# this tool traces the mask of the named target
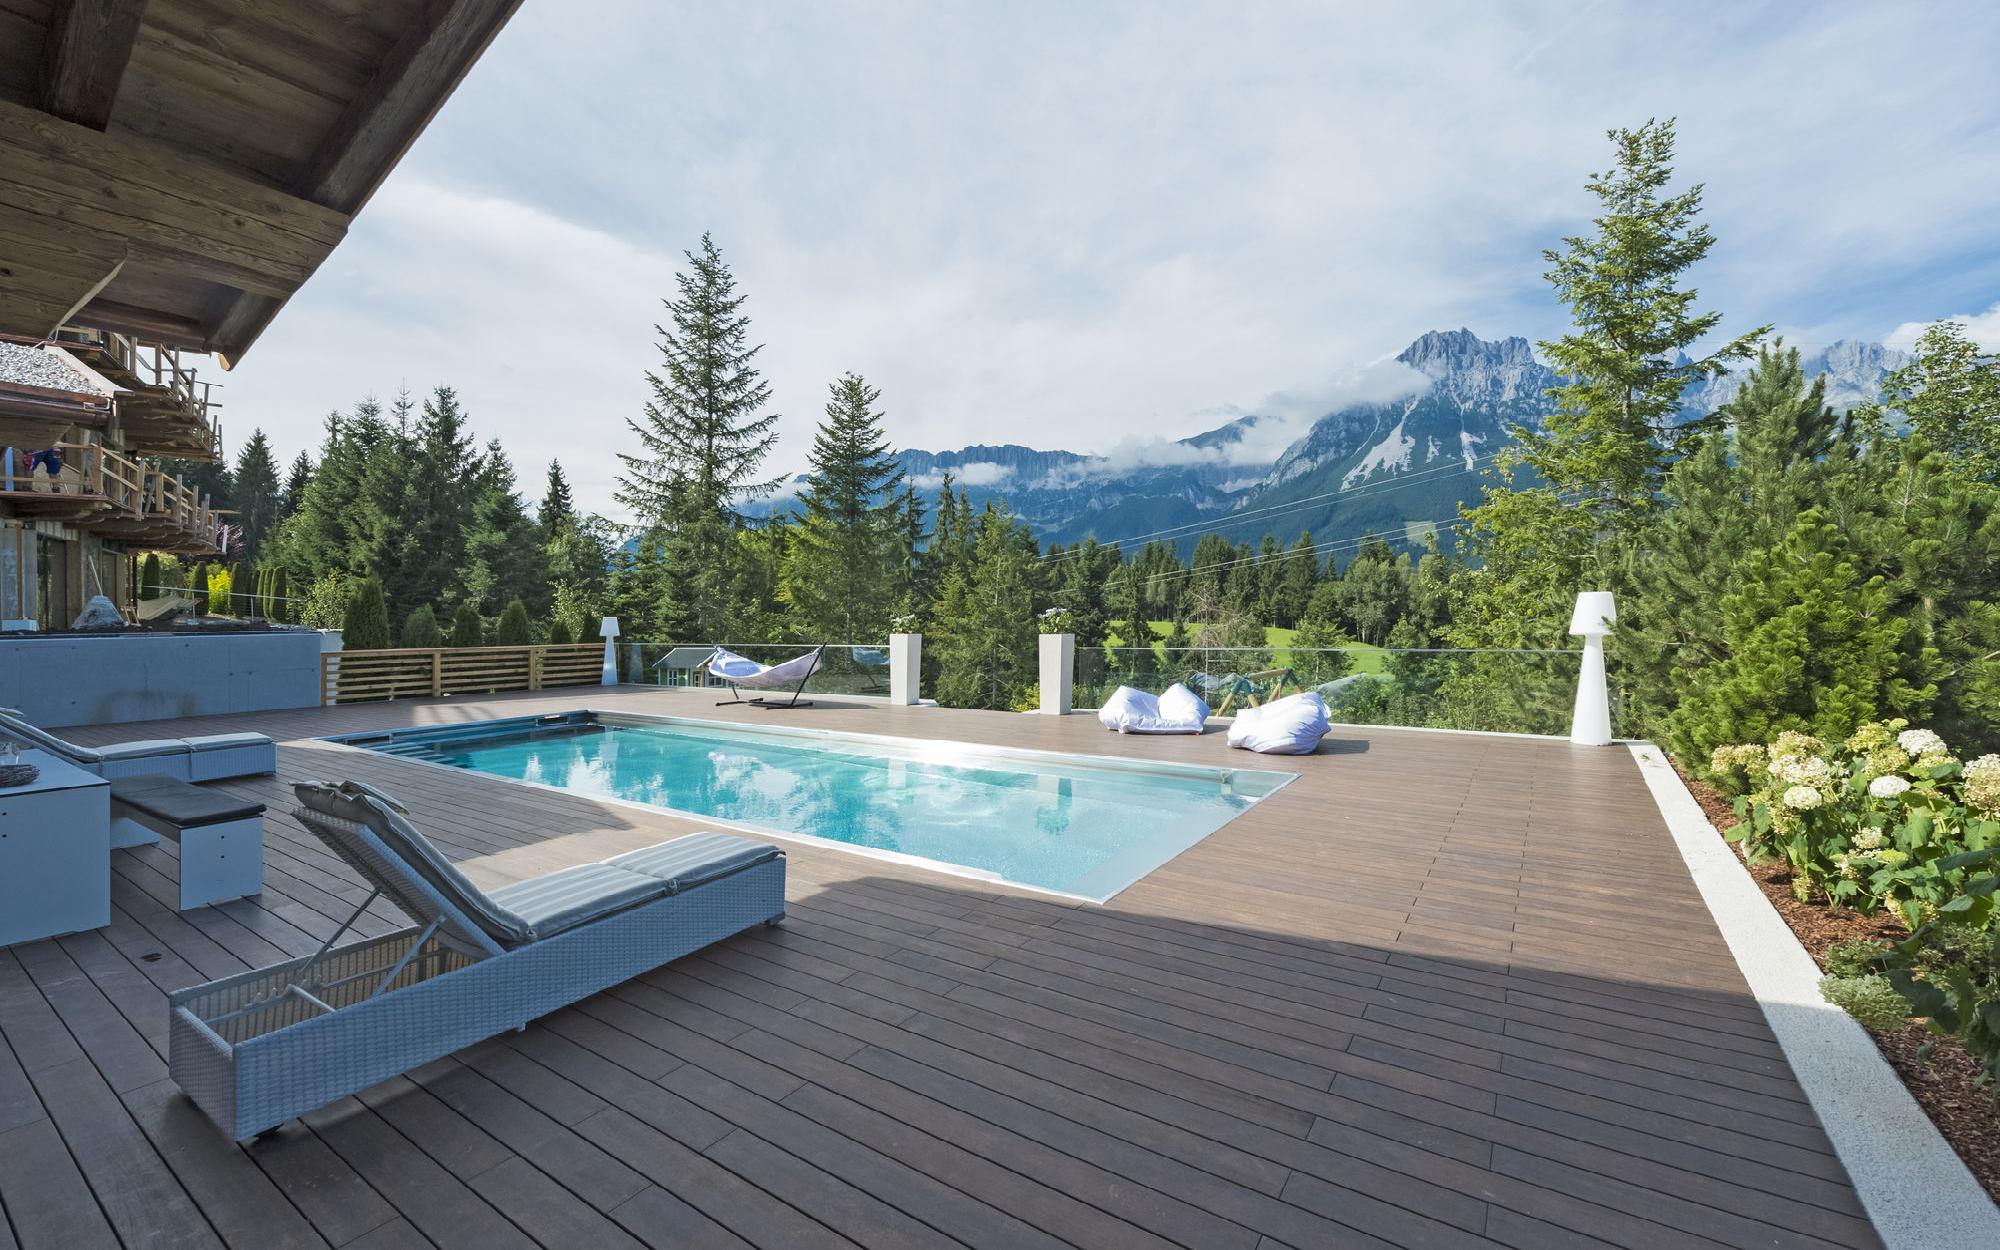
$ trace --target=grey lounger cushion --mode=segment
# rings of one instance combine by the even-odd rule
[[[604,864],[649,876],[665,882],[669,891],[677,893],[777,857],[778,847],[746,838],[713,832],[702,832],[613,857]]]
[[[349,781],[340,783],[296,783],[293,788],[301,804],[309,810],[365,827],[375,834],[390,850],[501,947],[515,947],[535,940],[529,923],[491,901],[403,817],[400,803],[363,783]],[[397,890],[390,891],[401,905],[404,901]],[[421,918],[422,910],[409,912]]]
[[[206,790],[166,776],[137,776],[111,780],[109,788],[112,802],[187,829],[260,816],[266,809],[264,804],[239,798],[223,792]]]
[[[580,865],[501,887],[487,894],[494,904],[521,918],[528,926],[534,940],[541,940],[636,905],[664,896],[669,891],[666,882],[603,863]]]
[[[127,760],[185,755],[190,749],[184,740],[138,740],[114,743],[92,748],[77,748],[78,752],[100,761]]]

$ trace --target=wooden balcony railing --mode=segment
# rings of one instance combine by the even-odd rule
[[[0,502],[69,514],[68,519],[80,525],[105,524],[148,533],[157,531],[175,547],[193,546],[220,552],[228,521],[180,479],[97,443],[60,443],[54,448],[61,456],[61,470],[53,475],[29,471],[26,452],[16,449],[10,473],[4,460],[0,460]],[[143,532],[119,533],[119,539],[144,542]]]
[[[595,684],[601,679],[602,647],[594,643],[448,648],[406,648],[333,652],[321,656],[321,705],[415,697],[429,697]]]
[[[139,341],[133,337],[87,327],[64,326],[56,332],[56,341],[67,349],[83,353],[116,384],[150,392],[155,405],[200,426],[211,455],[221,456],[221,425],[214,412],[222,405],[213,397],[214,384],[199,380],[194,369],[184,364],[179,350]]]

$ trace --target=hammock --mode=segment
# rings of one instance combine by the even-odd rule
[[[729,685],[734,698],[718,702],[717,706],[745,703],[760,707],[811,706],[810,702],[801,703],[799,698],[809,678],[819,670],[824,649],[824,644],[807,653],[776,665],[763,665],[719,646],[704,664],[710,676]],[[781,703],[760,698],[743,699],[740,692],[744,690],[790,690],[790,700]]]

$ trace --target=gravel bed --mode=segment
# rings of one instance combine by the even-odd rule
[[[99,393],[88,380],[55,351],[0,340],[0,381],[48,388],[80,393],[96,397]]]

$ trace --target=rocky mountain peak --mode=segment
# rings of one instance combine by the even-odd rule
[[[1450,373],[1481,372],[1510,367],[1517,368],[1535,364],[1532,347],[1525,338],[1514,336],[1495,341],[1484,341],[1466,327],[1455,331],[1430,331],[1421,336],[1395,358],[1436,379]]]

